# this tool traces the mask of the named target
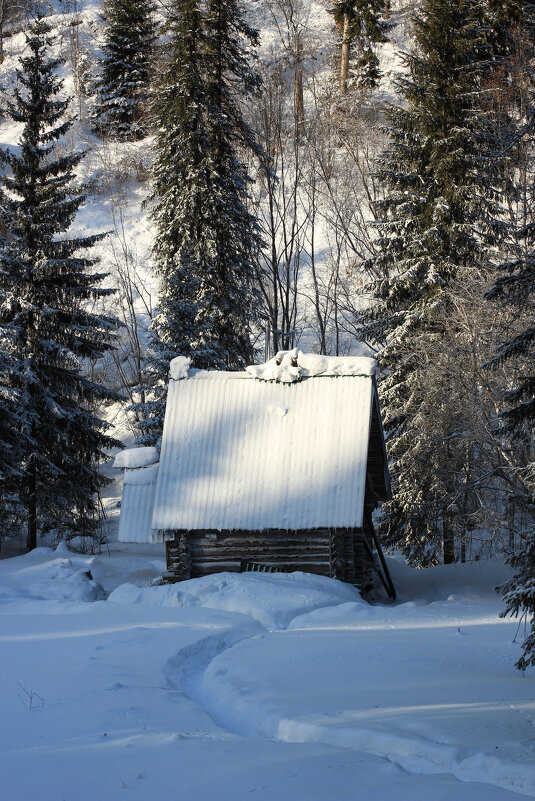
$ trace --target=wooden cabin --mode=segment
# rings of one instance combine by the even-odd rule
[[[368,592],[378,575],[392,598],[394,593],[371,521],[371,511],[391,495],[375,379],[375,361],[362,357],[323,357],[295,352],[278,354],[275,360],[238,372],[188,370],[188,361],[180,357],[172,362],[163,436],[153,505],[151,541],[165,540],[167,557],[166,581],[177,581],[223,571],[239,571],[245,568],[318,573],[353,583]]]

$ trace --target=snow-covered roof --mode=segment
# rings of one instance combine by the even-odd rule
[[[153,447],[140,447],[136,448],[130,448],[120,451],[115,457],[113,467],[117,469],[127,468],[132,469],[142,468],[157,463],[159,458],[159,454],[157,448]]]
[[[329,359],[298,354],[297,361],[302,371],[295,382],[273,377],[275,370],[271,361],[248,372],[188,371],[186,377],[170,381],[152,525],[154,529],[217,529],[262,530],[272,528],[295,530],[322,527],[346,527],[362,525],[367,456],[374,394],[374,362],[370,359]]]

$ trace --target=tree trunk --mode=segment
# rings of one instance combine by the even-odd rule
[[[304,133],[304,93],[303,89],[302,48],[301,37],[297,33],[295,46],[296,48],[294,70],[294,107],[296,131],[296,136],[299,137]]]
[[[451,520],[450,513],[444,510],[443,515],[443,560],[444,564],[451,564],[455,562],[455,541],[452,522]]]
[[[4,25],[6,17],[6,0],[0,0],[0,65],[3,64],[5,56],[4,51]]]
[[[350,23],[349,14],[345,12],[344,16],[341,57],[340,74],[340,89],[343,94],[347,93],[347,85],[349,74],[350,41],[350,34],[349,29]]]
[[[300,136],[304,133],[304,103],[303,80],[303,72],[300,66],[295,69],[294,76],[294,97],[295,115],[297,135]]]
[[[460,541],[461,547],[461,551],[460,555],[461,563],[465,563],[466,559],[466,532],[464,529],[461,535],[461,543]]]
[[[31,465],[29,475],[28,491],[27,514],[27,550],[30,551],[37,547],[37,504],[36,481],[36,474],[35,465]]]
[[[506,513],[508,536],[508,547],[510,552],[514,554],[515,548],[515,506],[513,502],[509,497],[506,504]]]

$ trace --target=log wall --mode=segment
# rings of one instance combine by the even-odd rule
[[[302,531],[269,530],[261,532],[239,531],[174,531],[175,539],[167,542],[167,571],[164,577],[169,581],[177,581],[187,578],[194,578],[225,571],[239,573],[241,560],[274,566],[289,572],[302,571],[336,578],[353,583],[364,590],[369,583],[367,579],[370,561],[364,547],[361,528],[333,529],[324,528]],[[184,572],[184,566],[187,562],[189,571]]]
[[[187,537],[188,548],[191,559],[191,578],[197,577],[223,571],[238,572],[242,560],[272,565],[288,571],[301,570],[318,574],[328,575],[330,568],[330,533],[328,528],[304,532],[289,532],[281,530],[270,530],[262,532],[235,531],[213,532],[188,532]]]

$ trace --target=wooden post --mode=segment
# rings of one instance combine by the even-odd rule
[[[185,531],[182,531],[180,535],[179,544],[179,559],[178,564],[175,569],[180,580],[188,580],[191,576],[191,570],[192,562],[187,542],[187,535]]]

